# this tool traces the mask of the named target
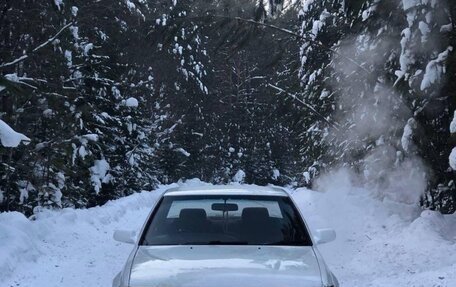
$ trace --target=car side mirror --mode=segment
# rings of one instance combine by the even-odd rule
[[[336,232],[332,229],[319,229],[317,230],[316,231],[314,237],[316,244],[322,244],[334,241],[336,238]]]
[[[136,232],[127,230],[116,230],[113,235],[114,240],[118,241],[119,242],[130,244],[135,244],[136,234]]]

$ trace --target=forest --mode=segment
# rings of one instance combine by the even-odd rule
[[[152,190],[161,185],[196,178],[212,183],[240,182],[261,185],[271,184],[293,188],[312,187],[318,177],[342,169],[349,169],[357,183],[376,191],[377,197],[447,213],[456,212],[456,0],[201,0],[0,0],[0,211],[19,211],[29,216],[45,209],[88,208],[144,190]]]

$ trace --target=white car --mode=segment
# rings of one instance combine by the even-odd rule
[[[288,286],[311,287],[320,287],[339,286],[337,279],[327,267],[316,245],[335,240],[335,232],[329,229],[317,230],[313,237],[292,199],[284,190],[270,187],[230,186],[206,186],[195,188],[174,188],[165,192],[152,211],[138,236],[132,231],[115,231],[114,240],[135,245],[123,269],[113,280],[113,287],[259,287],[283,287]]]

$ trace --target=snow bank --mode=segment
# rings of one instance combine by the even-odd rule
[[[5,278],[13,272],[19,260],[26,261],[35,261],[41,252],[37,244],[38,241],[43,239],[43,235],[48,231],[44,228],[40,230],[22,214],[17,212],[0,213],[0,282],[3,282],[2,278]]]
[[[341,282],[341,286],[366,287],[431,286],[456,287],[456,215],[444,216],[432,211],[421,211],[418,207],[405,209],[409,219],[398,215],[397,209],[404,207],[380,200],[367,190],[354,186],[346,174],[340,173],[319,180],[318,191],[304,189],[288,190],[303,212],[311,229],[331,227],[337,230],[337,241],[319,247],[327,261]],[[36,215],[36,221],[30,221],[17,213],[0,213],[0,286],[28,286],[67,287],[110,286],[112,278],[121,269],[132,246],[115,242],[111,237],[115,229],[139,229],[153,205],[165,189],[175,186],[161,186],[157,191],[140,193],[108,203],[104,206],[81,210],[66,209],[57,211],[44,211]],[[194,179],[179,184],[194,186],[206,184]]]
[[[0,213],[0,286],[65,286],[69,287],[104,286],[111,286],[113,276],[118,272],[130,250],[131,246],[120,244],[112,240],[113,231],[117,229],[133,229],[138,230],[142,225],[151,208],[167,186],[152,192],[142,192],[115,201],[109,202],[105,206],[81,210],[65,209],[56,211],[44,210],[36,215],[33,222],[18,212]]]
[[[334,243],[320,246],[322,253],[338,278],[342,286],[372,286],[385,287],[410,286],[423,287],[436,286],[445,287],[456,286],[456,214],[444,216],[436,212],[428,211],[421,212],[419,208],[385,200],[375,199],[375,194],[363,188],[354,186],[347,174],[339,173],[331,176],[318,183],[319,192],[302,189],[293,192],[293,196],[304,214],[312,230],[329,227],[336,229],[337,239]]]
[[[0,120],[0,140],[2,145],[6,147],[16,147],[23,141],[26,143],[30,142],[30,139],[24,135],[15,131],[7,124],[4,121]]]

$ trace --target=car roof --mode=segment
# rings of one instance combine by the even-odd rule
[[[283,189],[276,187],[269,186],[265,187],[256,186],[250,185],[203,185],[199,186],[184,186],[172,188],[165,191],[164,196],[174,196],[197,195],[245,195],[268,196],[279,196],[288,197],[287,192]]]

